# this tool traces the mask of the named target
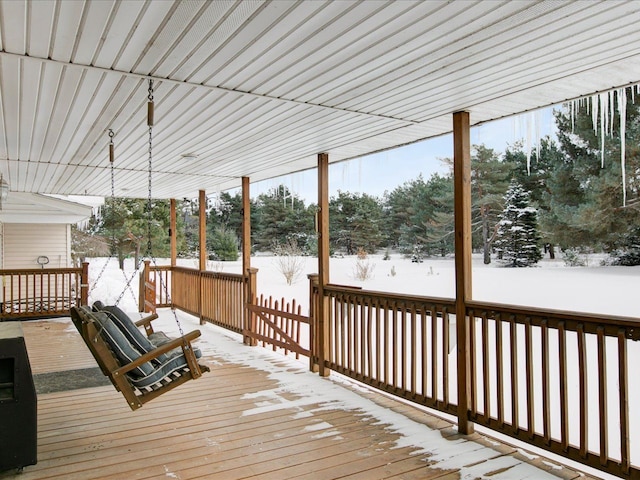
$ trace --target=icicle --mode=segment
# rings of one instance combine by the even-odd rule
[[[576,102],[574,99],[570,104],[571,127],[571,132],[574,133],[575,129],[575,118],[576,106]]]
[[[623,206],[626,206],[626,132],[626,109],[627,97],[625,88],[617,90],[617,98],[620,126],[620,139],[621,161],[622,188],[623,190]]]
[[[598,110],[599,104],[599,96],[595,95],[590,98],[592,123],[594,131],[597,136],[598,133],[598,126],[599,114]]]
[[[536,152],[536,161],[538,162],[540,158],[540,146],[541,140],[540,129],[542,122],[542,112],[539,110],[535,112],[535,130]]]
[[[605,137],[608,123],[608,98],[606,94],[600,94],[598,95],[600,107],[600,122],[601,144],[601,168],[604,168]]]
[[[527,170],[527,174],[530,175],[531,169],[531,153],[532,139],[533,129],[535,125],[535,117],[530,112],[527,116],[527,128],[526,145],[525,145],[527,156],[526,160]]]

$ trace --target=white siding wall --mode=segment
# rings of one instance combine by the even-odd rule
[[[49,264],[44,268],[62,268],[71,266],[70,251],[70,226],[66,224],[5,224],[3,226],[3,263],[2,268],[7,269],[32,268],[39,268],[37,258],[43,255],[49,257]]]

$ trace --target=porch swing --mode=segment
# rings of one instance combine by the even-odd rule
[[[115,305],[105,306],[99,301],[94,302],[93,307],[86,306],[72,307],[70,313],[73,322],[103,373],[123,396],[132,410],[140,408],[146,403],[192,379],[196,379],[211,369],[198,363],[201,353],[199,349],[192,347],[191,343],[202,334],[198,329],[185,335],[174,308],[172,311],[181,336],[173,339],[162,332],[154,330],[151,322],[158,317],[155,313],[135,322],[117,306],[127,289],[131,289],[132,276],[128,279],[122,292]],[[146,256],[154,260],[151,254],[151,210],[153,99],[153,81],[149,79],[149,87],[147,121],[149,136],[148,175],[149,182],[147,208],[147,228],[148,238]],[[113,164],[114,160],[113,131],[109,130],[109,154],[111,166],[111,180],[112,198],[115,197]],[[98,282],[105,270],[105,263],[94,284]],[[144,333],[138,328],[143,327]]]

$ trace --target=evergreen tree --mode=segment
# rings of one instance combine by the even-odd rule
[[[382,234],[382,222],[383,210],[380,201],[375,197],[365,194],[359,194],[338,191],[338,197],[332,197],[329,202],[330,238],[334,248],[343,250],[349,255],[355,254],[360,248],[369,253],[373,253],[383,245],[384,238]]]
[[[623,184],[620,149],[621,145],[619,112],[616,107],[611,113],[610,130],[603,140],[600,134],[602,118],[595,118],[595,126],[590,103],[582,101],[572,113],[568,107],[556,112],[557,133],[562,159],[556,163],[553,174],[549,180],[550,215],[542,218],[543,228],[552,233],[555,240],[563,247],[602,249],[614,252],[632,238],[634,229],[640,225],[640,211],[636,207],[640,202],[640,151],[637,147],[640,142],[640,107],[634,103],[635,99],[628,89],[627,94],[625,133],[626,151],[626,175],[627,205],[623,207]],[[619,102],[620,96],[616,93],[615,97]],[[604,162],[602,155],[604,149]]]
[[[496,239],[494,243],[495,249],[501,262],[510,267],[523,267],[532,266],[540,260],[541,256],[539,243],[540,239],[537,228],[537,210],[530,205],[529,194],[518,182],[512,182],[504,197],[505,203],[498,225]]]
[[[259,195],[255,204],[256,216],[252,225],[254,244],[257,250],[270,250],[274,244],[284,244],[293,237],[299,244],[304,244],[307,238],[315,235],[314,228],[314,210],[306,208],[304,201],[294,194],[283,184],[265,194]]]
[[[551,207],[553,200],[550,194],[552,185],[559,180],[554,177],[560,173],[559,166],[563,164],[563,156],[556,143],[548,137],[541,139],[539,148],[530,152],[529,166],[527,166],[527,156],[521,143],[507,147],[503,161],[512,165],[511,178],[521,184],[525,190],[529,192],[531,204],[538,210],[538,218],[541,228],[540,233],[542,242],[549,251],[551,258],[555,258],[554,244],[556,240],[554,233],[554,225],[555,217]]]
[[[421,254],[437,254],[444,255],[453,251],[453,182],[451,176],[442,176],[435,174],[426,183],[422,176],[407,182],[385,195],[383,213],[387,245],[398,248],[403,253],[408,254],[416,251]]]
[[[499,156],[494,150],[482,145],[474,146],[471,158],[472,217],[473,229],[472,241],[475,246],[483,249],[483,262],[488,265],[491,261],[491,247],[495,237],[499,214],[502,208],[504,194],[507,189],[510,175],[511,165],[501,161]]]
[[[169,255],[169,202],[165,200],[151,200],[151,216],[147,213],[148,201],[144,199],[118,198],[106,198],[103,210],[103,215],[96,229],[96,233],[105,237],[109,242],[110,254],[118,257],[120,268],[124,268],[124,259],[133,255],[137,266],[141,256],[149,254],[154,257],[165,257]],[[148,252],[149,243],[151,247],[151,252]]]
[[[215,229],[209,240],[211,250],[213,259],[223,261],[235,261],[239,258],[238,240],[234,232],[222,226]]]

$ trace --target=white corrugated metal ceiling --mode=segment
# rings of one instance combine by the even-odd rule
[[[474,124],[640,81],[640,2],[636,1],[301,1],[116,1],[32,1],[2,0],[0,4],[0,169],[14,191],[66,194],[110,195],[107,130],[116,132],[116,195],[147,196],[147,145],[146,108],[148,78],[154,78],[155,103],[153,196],[158,197],[194,197],[201,188],[210,192],[239,186],[242,175],[254,181],[316,166],[317,152],[329,152],[330,162],[338,161],[450,132],[452,111],[469,110]],[[197,153],[195,161],[181,158],[186,153]]]

